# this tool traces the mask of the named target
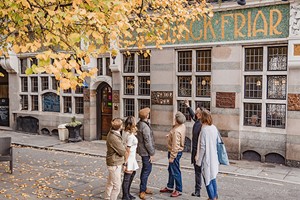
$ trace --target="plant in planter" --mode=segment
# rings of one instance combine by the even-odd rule
[[[68,141],[71,142],[77,142],[82,141],[82,139],[80,135],[80,129],[82,125],[82,123],[81,122],[76,120],[75,115],[73,118],[72,116],[72,121],[67,124],[66,125],[67,130],[68,128],[69,133],[69,137]]]

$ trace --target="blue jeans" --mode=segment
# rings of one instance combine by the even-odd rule
[[[217,186],[216,179],[214,179],[210,181],[209,185],[206,186],[207,193],[209,197],[209,199],[213,199],[218,197],[217,190]]]
[[[173,163],[169,163],[168,172],[169,172],[169,176],[167,186],[169,189],[173,189],[174,187],[174,182],[176,186],[175,189],[175,190],[179,192],[182,192],[182,178],[180,168],[180,159],[182,155],[182,152],[178,152],[177,156],[174,160]],[[168,160],[170,157],[170,152],[168,152]]]
[[[147,184],[148,178],[152,170],[152,163],[150,161],[150,156],[143,156],[141,157],[142,159],[142,168],[140,176],[140,192],[145,192],[147,188]]]

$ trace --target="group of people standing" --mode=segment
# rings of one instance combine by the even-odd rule
[[[154,193],[147,187],[148,178],[152,170],[152,163],[155,152],[155,148],[153,132],[150,123],[149,125],[150,108],[147,107],[140,110],[139,115],[140,120],[137,124],[133,116],[128,116],[123,125],[123,119],[117,118],[112,120],[111,125],[111,129],[107,136],[107,151],[106,162],[108,170],[108,178],[105,193],[105,199],[116,200],[122,187],[122,200],[128,200],[137,199],[130,192],[131,184],[134,178],[136,171],[139,167],[136,158],[136,152],[141,156],[142,163],[142,167],[140,175],[139,199],[146,199],[146,195]],[[191,117],[194,121],[192,132],[192,142],[191,163],[193,164],[195,173],[195,191],[190,195],[200,197],[201,183],[203,178],[209,198],[211,200],[216,200],[218,197],[216,179],[219,163],[217,155],[217,142],[221,141],[218,135],[218,131],[212,123],[212,117],[208,110],[198,107],[195,112],[191,109],[187,99],[185,103],[189,112]],[[159,191],[162,193],[170,193],[170,197],[179,197],[182,193],[182,177],[180,167],[180,161],[184,149],[186,133],[186,127],[185,125],[186,119],[185,115],[178,111],[175,115],[174,119],[175,123],[167,136],[168,159],[169,163],[168,170],[168,181],[166,186]],[[122,181],[122,171],[124,171],[123,182]]]

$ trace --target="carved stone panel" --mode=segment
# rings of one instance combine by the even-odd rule
[[[216,107],[221,108],[235,108],[235,93],[233,92],[217,92],[216,95]]]
[[[300,34],[300,3],[293,3],[295,4],[291,5],[290,16],[290,36],[299,36]]]
[[[113,95],[112,102],[115,103],[120,103],[120,91],[118,90],[114,90],[112,91]]]
[[[151,94],[151,102],[154,106],[155,104],[158,105],[173,105],[173,92],[171,91],[152,91]]]
[[[300,111],[300,94],[288,94],[288,110],[291,111]]]
[[[294,56],[300,56],[300,44],[294,44]]]

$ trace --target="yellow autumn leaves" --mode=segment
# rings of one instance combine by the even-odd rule
[[[44,72],[54,74],[56,79],[60,81],[60,87],[64,89],[70,88],[75,89],[77,85],[81,85],[85,77],[93,76],[96,72],[95,66],[87,71],[80,67],[89,63],[92,56],[97,58],[100,54],[111,52],[115,57],[117,49],[128,51],[134,47],[144,50],[150,45],[159,48],[163,45],[169,43],[173,43],[180,40],[188,30],[185,25],[187,21],[198,19],[204,15],[212,15],[210,6],[204,1],[194,1],[191,5],[185,0],[132,0],[130,1],[118,0],[3,0],[0,3],[0,21],[1,19],[0,32],[1,37],[0,44],[0,54],[5,53],[7,57],[9,51],[13,51],[19,55],[29,52],[35,52],[39,61],[37,66],[32,66],[27,70],[27,74]],[[111,49],[110,45],[112,41],[117,41],[116,45]]]

